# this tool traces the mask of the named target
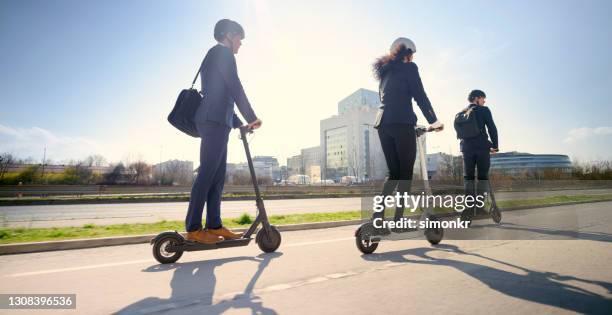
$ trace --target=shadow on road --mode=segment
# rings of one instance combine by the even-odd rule
[[[505,222],[501,224],[494,224],[474,225],[470,227],[473,230],[493,228],[510,231],[514,231],[519,232],[512,235],[512,238],[506,238],[509,239],[542,239],[531,235],[538,234],[549,236],[547,239],[564,240],[579,239],[584,240],[589,240],[605,242],[612,242],[612,234],[601,232],[587,232],[571,230],[567,230],[529,226]]]
[[[190,313],[199,314],[219,314],[230,309],[250,309],[252,314],[277,314],[274,310],[264,307],[259,297],[253,294],[253,290],[257,281],[272,259],[279,257],[283,254],[278,253],[261,254],[256,257],[245,256],[185,263],[179,263],[164,265],[159,264],[148,267],[142,272],[166,272],[174,270],[173,278],[170,283],[172,290],[170,298],[148,297],[125,307],[113,314],[149,314],[157,312],[174,312],[181,313],[188,307]],[[217,280],[214,269],[224,264],[239,261],[251,261],[259,263],[257,270],[247,285],[243,293],[236,295],[230,299],[220,301],[215,305],[213,299]]]
[[[572,281],[601,286],[612,293],[612,283],[601,281],[583,279],[571,276],[565,276],[549,272],[543,272],[532,270],[478,254],[465,252],[453,245],[442,244],[435,247],[419,248],[376,254],[363,255],[364,260],[377,261],[387,261],[404,263],[434,265],[452,267],[480,281],[490,288],[506,295],[537,303],[553,306],[581,313],[600,314],[608,314],[612,308],[612,300],[566,282]],[[427,255],[433,251],[442,251],[481,258],[491,262],[502,264],[520,270],[521,274],[494,268],[489,266],[468,262],[443,258],[437,258]],[[474,300],[476,304],[479,297],[465,297]],[[412,260],[404,256],[414,256],[419,259]]]

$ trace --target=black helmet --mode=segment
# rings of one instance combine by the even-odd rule
[[[468,97],[468,101],[472,102],[475,99],[479,97],[482,97],[486,98],[486,94],[483,91],[479,90],[472,90],[469,95]]]
[[[220,19],[216,24],[214,28],[214,38],[219,42],[223,40],[227,34],[238,34],[243,38],[245,37],[244,30],[240,24],[234,21],[227,19]]]

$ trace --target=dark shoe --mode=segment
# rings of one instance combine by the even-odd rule
[[[218,229],[207,229],[208,232],[214,235],[224,237],[222,238],[229,239],[238,239],[242,237],[242,234],[240,234],[234,233],[228,229],[224,227],[222,227]]]
[[[196,231],[190,232],[187,233],[187,240],[193,241],[204,244],[214,244],[223,241],[223,238],[206,231],[200,230]]]

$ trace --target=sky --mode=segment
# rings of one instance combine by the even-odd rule
[[[417,44],[415,58],[427,93],[438,116],[448,129],[428,137],[428,152],[460,153],[452,124],[453,115],[467,105],[466,98],[471,89],[483,89],[498,128],[500,151],[565,154],[578,161],[612,159],[612,2],[608,1],[354,1],[80,1],[0,0],[0,151],[40,161],[46,148],[46,157],[54,161],[77,160],[98,153],[111,162],[143,160],[152,163],[175,158],[198,161],[199,141],[175,130],[166,120],[180,90],[188,87],[206,51],[214,45],[213,28],[218,19],[229,18],[242,23],[246,36],[237,58],[238,71],[246,92],[263,125],[250,140],[252,154],[277,156],[281,165],[303,148],[319,145],[319,121],[337,113],[337,102],[360,88],[378,90],[370,66],[376,58],[386,53],[395,37],[408,37]],[[228,162],[241,162],[246,160],[235,130],[230,136]],[[417,108],[418,122],[427,123]]]

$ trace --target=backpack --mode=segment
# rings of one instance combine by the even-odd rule
[[[454,127],[456,131],[458,139],[465,139],[477,137],[481,134],[481,130],[478,125],[475,112],[474,112],[473,108],[468,107],[455,115],[454,123]]]

